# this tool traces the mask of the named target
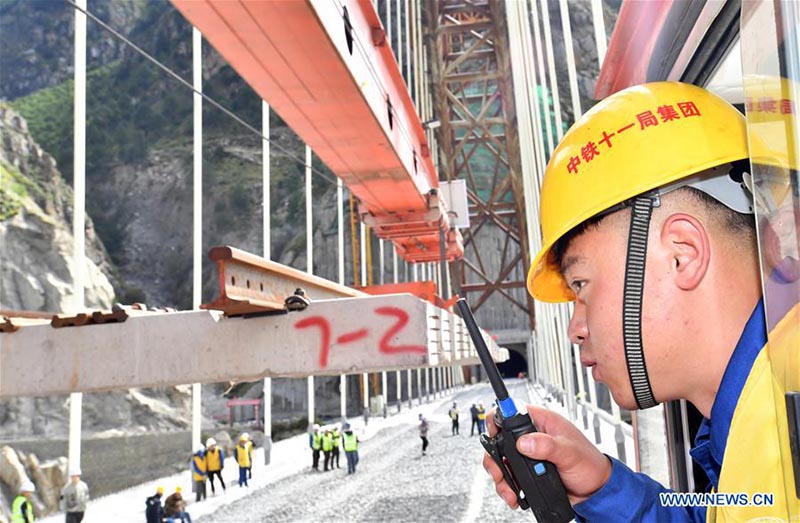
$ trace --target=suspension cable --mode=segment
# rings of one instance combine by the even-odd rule
[[[193,85],[154,57],[135,44],[129,39],[101,20],[95,15],[79,6],[72,0],[63,0],[87,16],[116,38],[124,43],[193,92],[199,95],[206,101],[241,125],[284,153],[299,164],[305,166],[307,162],[280,144],[271,140],[263,134],[234,113],[207,95],[195,89]],[[335,186],[337,181],[313,166],[311,171]]]

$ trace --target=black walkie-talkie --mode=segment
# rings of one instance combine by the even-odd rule
[[[487,452],[499,466],[507,483],[515,491],[519,505],[524,509],[530,508],[539,523],[563,523],[571,521],[575,516],[563,484],[554,465],[550,462],[533,460],[520,454],[516,447],[516,441],[523,435],[538,431],[527,413],[519,413],[511,398],[485,343],[466,300],[461,297],[457,304],[479,356],[497,398],[498,408],[495,413],[495,422],[499,432],[493,437],[481,433],[480,441]]]

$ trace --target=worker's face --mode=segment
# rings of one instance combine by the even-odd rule
[[[33,499],[32,498],[33,493],[29,491],[23,491],[22,494],[25,497],[29,499]]]
[[[580,346],[580,362],[589,369],[596,382],[606,383],[615,401],[624,408],[635,410],[636,406],[629,379],[624,352],[622,329],[622,304],[627,232],[618,222],[615,215],[602,220],[596,227],[590,227],[582,234],[572,240],[563,258],[562,269],[565,280],[576,295],[573,314],[567,331],[571,341]]]
[[[80,482],[80,476],[78,475],[75,475],[71,476],[71,482],[74,484],[76,484]]]

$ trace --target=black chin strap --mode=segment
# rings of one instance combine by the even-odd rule
[[[631,218],[627,250],[623,300],[623,334],[627,367],[635,399],[639,409],[646,409],[657,405],[648,376],[643,351],[641,328],[642,302],[649,226],[653,208],[659,204],[658,196],[648,195],[634,198],[631,210]]]

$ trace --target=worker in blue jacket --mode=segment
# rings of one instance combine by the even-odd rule
[[[161,500],[164,493],[164,486],[158,486],[155,494],[146,499],[146,523],[163,523],[164,512]]]
[[[663,401],[686,399],[705,417],[690,454],[706,473],[715,492],[729,496],[730,504],[687,500],[673,504],[670,491],[652,479],[601,453],[574,425],[551,411],[534,407],[527,408],[540,432],[518,438],[517,450],[532,459],[550,461],[556,466],[579,521],[703,521],[800,520],[800,501],[795,494],[784,394],[790,381],[800,375],[798,360],[800,305],[771,329],[768,346],[753,207],[747,132],[743,116],[727,102],[698,87],[671,81],[636,86],[611,95],[578,120],[554,151],[543,180],[540,202],[542,246],[529,271],[528,290],[541,302],[575,302],[567,334],[580,348],[580,363],[590,368],[595,380],[606,384],[617,404],[626,409],[647,409]],[[513,508],[518,502],[494,461],[486,454],[484,464],[496,484],[497,493]],[[770,503],[757,503],[762,493],[771,495]],[[488,432],[497,432],[491,415]]]

